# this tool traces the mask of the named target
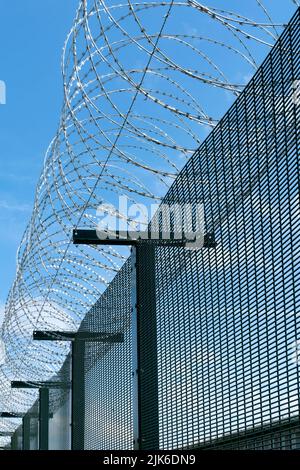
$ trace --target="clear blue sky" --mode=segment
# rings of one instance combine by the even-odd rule
[[[16,0],[12,2],[0,0],[1,25],[0,30],[0,80],[5,80],[7,87],[7,104],[0,107],[0,257],[0,307],[4,303],[15,273],[15,260],[17,247],[26,224],[30,216],[36,183],[42,167],[45,151],[57,128],[62,100],[62,84],[60,64],[62,45],[69,30],[78,4],[78,0]],[[295,8],[289,0],[273,0],[264,2],[273,13],[273,17],[280,22],[288,21]],[[241,1],[230,0],[230,4],[236,11],[240,10]],[[225,8],[229,4],[224,0],[216,3]],[[224,112],[231,102],[224,102]],[[215,6],[216,1],[206,2]],[[261,51],[261,58],[267,52]]]
[[[0,260],[0,304],[4,302],[15,273],[15,260],[17,247],[27,221],[30,217],[36,183],[41,170],[45,151],[57,128],[62,100],[62,83],[60,65],[62,45],[69,30],[78,4],[78,0],[18,0],[13,2],[0,0],[0,79],[5,81],[7,88],[7,104],[0,107]]]

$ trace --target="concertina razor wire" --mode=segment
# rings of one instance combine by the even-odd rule
[[[239,2],[240,12],[235,12],[234,1],[201,3],[195,0],[170,1],[147,1],[81,0],[71,29],[63,48],[62,63],[64,98],[59,128],[46,153],[43,170],[37,185],[34,209],[18,250],[16,276],[7,300],[2,330],[0,378],[1,410],[19,412],[27,411],[37,397],[34,391],[11,390],[10,380],[47,380],[61,368],[70,347],[66,342],[33,342],[32,333],[33,329],[76,330],[87,311],[97,300],[127,257],[128,252],[110,247],[81,246],[74,248],[70,242],[72,229],[78,227],[95,227],[97,223],[96,210],[100,204],[117,204],[118,196],[126,196],[129,203],[158,203],[184,164],[203,140],[208,131],[217,124],[219,116],[215,109],[219,99],[238,96],[244,87],[245,81],[232,78],[238,76],[228,65],[234,60],[246,69],[249,77],[257,70],[259,53],[273,46],[285,24],[272,22],[272,16],[261,0],[251,0],[245,9],[251,12],[251,17],[242,13],[244,6]],[[15,430],[18,420],[1,421],[1,431]],[[225,9],[213,7],[212,3],[223,4]],[[123,217],[117,210],[111,216]],[[299,6],[298,0],[290,3]]]

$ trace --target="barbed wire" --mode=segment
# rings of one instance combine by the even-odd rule
[[[0,410],[22,412],[31,406],[37,394],[31,391],[11,390],[10,380],[46,380],[59,370],[69,351],[69,345],[63,342],[32,342],[33,329],[76,330],[84,316],[105,289],[128,255],[125,250],[116,250],[112,247],[71,246],[71,232],[76,227],[95,227],[97,223],[96,211],[100,204],[116,204],[119,196],[126,196],[131,203],[142,202],[147,205],[154,201],[159,202],[183,165],[218,121],[219,113],[214,111],[220,101],[234,98],[243,90],[246,80],[231,69],[234,62],[249,78],[257,69],[262,48],[267,50],[274,44],[284,25],[272,21],[272,16],[261,0],[251,0],[252,17],[230,10],[230,1],[218,2],[218,8],[194,0],[136,1],[80,0],[71,30],[63,47],[62,64],[64,99],[59,128],[46,153],[43,170],[37,186],[33,212],[18,250],[16,277],[7,300],[1,335],[5,350],[0,372]],[[111,209],[111,214],[121,218],[121,214]],[[16,424],[5,420],[6,427]]]

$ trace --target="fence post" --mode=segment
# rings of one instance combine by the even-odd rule
[[[134,432],[134,448],[142,450],[154,450],[159,449],[159,424],[158,401],[158,375],[157,352],[157,330],[156,307],[155,276],[155,246],[150,244],[136,244],[132,249],[132,286],[133,290],[132,303],[132,334],[133,356],[133,410]]]
[[[13,380],[11,383],[11,388],[18,389],[38,389],[39,391],[39,450],[48,450],[49,444],[49,421],[50,417],[53,417],[53,414],[49,412],[49,389],[61,388],[66,386],[66,384],[62,382],[56,381],[29,381],[31,382]]]
[[[45,387],[39,389],[39,450],[48,450],[49,444],[49,388]]]
[[[18,442],[17,431],[15,431],[11,438],[11,450],[18,450]]]
[[[72,450],[84,450],[85,415],[85,342],[119,343],[124,341],[124,333],[101,332],[71,331],[61,331],[33,330],[33,339],[41,341],[72,341],[72,381],[71,385],[72,389]],[[67,384],[56,382],[47,384],[53,387],[65,387]]]
[[[72,450],[84,450],[85,413],[85,369],[84,365],[85,361],[85,341],[76,339],[72,343]]]
[[[30,450],[30,416],[26,415],[25,415],[22,420],[23,446],[22,445],[23,450]]]

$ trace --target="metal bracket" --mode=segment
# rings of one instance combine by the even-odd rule
[[[48,450],[49,440],[49,418],[53,416],[53,414],[49,412],[49,389],[64,388],[69,388],[69,385],[64,382],[52,381],[37,382],[15,381],[11,381],[11,388],[18,389],[39,389],[39,450]],[[27,449],[30,444],[30,441],[28,445],[28,427],[30,433],[30,427],[29,416],[23,415],[23,427],[26,423],[26,432],[27,433],[23,432],[23,443]]]
[[[118,231],[113,236],[109,236],[106,232],[101,233],[99,238],[97,231],[92,229],[73,229],[73,243],[77,245],[85,244],[86,245],[116,245],[133,246],[139,244],[152,244],[156,246],[165,246],[184,247],[187,243],[191,244],[191,240],[184,238],[178,238],[175,233],[170,233],[170,240],[158,239],[151,239],[149,232],[149,237],[140,236],[132,237],[131,233]],[[204,241],[203,248],[216,248],[214,233],[204,234]]]
[[[27,381],[12,381],[11,384],[11,388],[18,389],[49,389],[70,388],[70,383],[55,381],[46,381],[42,382],[32,381],[25,382]]]
[[[19,413],[15,412],[17,413],[11,412],[0,412],[0,418],[23,418],[25,414],[26,413]]]
[[[83,244],[90,245],[124,245],[132,247],[132,284],[133,288],[132,297],[132,366],[133,418],[134,449],[159,449],[158,428],[158,385],[157,362],[157,338],[155,290],[155,247],[167,246],[184,247],[188,243],[191,248],[191,240],[182,237],[178,239],[177,234],[170,233],[170,239],[151,239],[151,233],[145,232],[139,235],[134,236],[130,233],[117,231],[112,236],[105,232],[100,233],[91,229],[73,229],[73,243],[79,245]],[[205,234],[203,248],[216,248],[214,234]],[[143,274],[146,265],[150,280],[145,289],[143,289]],[[146,351],[142,338],[147,337],[147,346]],[[147,293],[142,302],[142,289]],[[155,404],[149,407],[149,399]],[[139,373],[143,370],[143,374]]]
[[[33,339],[41,341],[43,340],[50,341],[70,341],[72,342],[76,340],[90,342],[120,343],[124,341],[124,335],[121,333],[99,332],[86,332],[82,331],[76,332],[49,331],[45,330],[33,331]]]
[[[0,431],[0,437],[11,437],[14,433],[9,431]]]
[[[22,420],[22,436],[23,440],[22,447],[23,450],[30,450],[30,432],[31,416],[29,415],[25,415]]]
[[[124,342],[124,333],[101,332],[71,331],[67,332],[59,331],[52,331],[42,330],[40,331],[33,331],[33,339],[41,341],[68,341],[72,342],[72,429],[72,450],[84,450],[84,430],[85,410],[84,406],[85,398],[85,380],[84,376],[85,364],[85,342],[91,342],[114,343],[120,343]]]
[[[49,446],[49,387],[44,387],[39,389],[39,450],[48,450]]]

